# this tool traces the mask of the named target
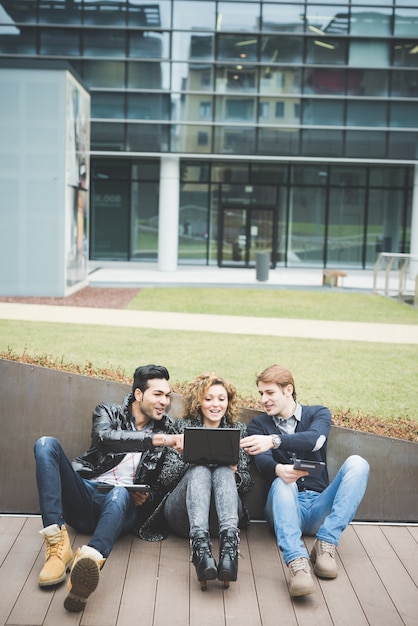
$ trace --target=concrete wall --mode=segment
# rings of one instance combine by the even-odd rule
[[[39,513],[33,452],[33,444],[41,435],[54,435],[60,440],[68,456],[72,458],[89,447],[92,411],[97,404],[104,401],[121,401],[131,386],[4,360],[0,360],[0,418],[1,428],[0,451],[0,511],[4,513]],[[357,512],[356,520],[387,522],[418,522],[418,500],[416,496],[416,487],[418,483],[418,444],[332,426],[329,440],[328,453],[330,477],[334,476],[339,466],[348,455],[355,453],[364,456],[372,466],[366,494]],[[261,478],[255,469],[255,486],[246,499],[252,519],[263,519],[264,490]],[[182,396],[174,395],[170,412],[173,417],[181,416]],[[242,420],[248,422],[256,412],[243,408]]]

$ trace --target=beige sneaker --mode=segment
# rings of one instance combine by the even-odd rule
[[[336,578],[338,573],[337,568],[337,564],[335,558],[335,545],[321,540],[316,540],[312,549],[310,557],[313,564],[315,574],[319,577],[326,578]]]
[[[308,558],[300,557],[289,562],[288,566],[290,574],[289,589],[290,595],[293,597],[301,596],[311,594],[315,592],[315,587],[312,578]]]
[[[78,549],[74,558],[74,562],[70,574],[70,579],[68,583],[68,594],[64,601],[64,608],[69,611],[74,612],[79,612],[85,609],[87,599],[98,586],[100,570],[103,566],[105,560],[100,552],[89,546],[84,546]]]
[[[60,528],[56,523],[38,531],[43,535],[46,548],[45,563],[39,575],[39,586],[50,586],[58,584],[65,580],[66,574],[73,561],[73,552],[70,543],[68,533],[64,525]]]

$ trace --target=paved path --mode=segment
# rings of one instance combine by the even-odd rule
[[[418,325],[406,325],[293,319],[250,317],[240,317],[220,315],[191,314],[110,309],[7,303],[0,302],[0,319],[31,321],[40,321],[73,324],[100,325],[137,328],[168,329],[190,331],[199,331],[223,333],[325,339],[402,344],[418,344]]]

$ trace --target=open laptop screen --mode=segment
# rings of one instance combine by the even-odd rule
[[[190,427],[186,427],[184,431],[184,444],[183,457],[185,462],[203,465],[237,465],[239,458],[240,429],[218,428]]]

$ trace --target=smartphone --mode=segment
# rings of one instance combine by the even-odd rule
[[[313,461],[309,460],[297,459],[294,462],[293,468],[296,469],[306,471],[311,475],[320,475],[325,467],[325,463],[323,462]]]
[[[149,492],[151,489],[150,485],[144,484],[135,484],[133,485],[121,485],[131,492]],[[103,492],[107,492],[113,489],[114,485],[103,483],[98,483],[97,487],[98,491]]]

